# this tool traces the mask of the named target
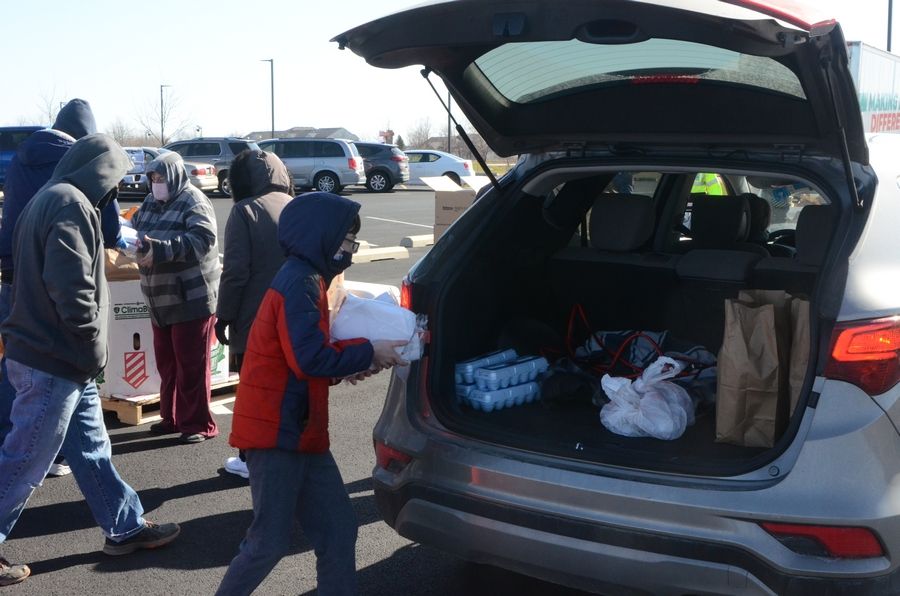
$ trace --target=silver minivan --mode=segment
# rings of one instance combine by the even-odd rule
[[[520,156],[514,168],[486,189],[410,271],[402,292],[404,305],[428,317],[428,344],[421,360],[394,371],[375,434],[374,493],[382,516],[400,535],[466,558],[586,590],[610,594],[900,594],[900,234],[899,142],[889,135],[865,137],[841,28],[832,20],[817,19],[758,0],[589,0],[457,1],[424,4],[351,29],[333,39],[379,68],[424,67],[423,74],[441,77],[461,110],[498,156]],[[809,357],[791,371],[797,398],[768,446],[717,441],[722,389],[715,374],[691,395],[696,420],[673,440],[621,435],[602,425],[599,413],[607,397],[596,390],[598,371],[611,370],[618,360],[591,361],[582,349],[624,330],[674,339],[715,358],[724,342],[726,305],[747,290],[784,290],[809,303],[809,319],[792,330]],[[455,367],[469,359],[508,348],[544,357],[552,364],[536,400],[500,409],[474,408]],[[764,375],[757,357],[731,362],[738,374]]]
[[[261,149],[272,152],[280,157],[292,175],[295,187],[300,188],[312,188],[319,191],[338,193],[346,186],[366,183],[366,179],[363,160],[353,142],[341,139],[284,138],[264,140],[258,143]]]

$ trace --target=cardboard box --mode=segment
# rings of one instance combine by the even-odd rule
[[[100,396],[129,397],[158,394],[161,382],[157,367],[153,345],[153,335],[148,308],[141,293],[139,280],[109,282],[110,300],[108,331],[108,344],[109,356],[107,366],[97,381]],[[215,383],[229,379],[228,362],[228,348],[213,338],[210,353],[211,381]]]
[[[422,181],[435,191],[434,241],[435,241],[443,234],[447,227],[455,221],[473,202],[477,191],[490,180],[484,176],[466,176],[462,180],[466,187],[458,185],[445,175],[438,177],[423,177]]]

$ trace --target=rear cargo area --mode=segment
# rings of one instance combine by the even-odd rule
[[[748,290],[783,290],[798,299],[813,300],[837,208],[815,192],[797,193],[782,205],[766,191],[729,182],[726,196],[697,193],[695,176],[657,174],[642,189],[639,174],[629,192],[617,192],[609,174],[558,183],[550,193],[532,196],[525,193],[509,209],[505,222],[447,284],[432,338],[437,375],[432,375],[432,404],[441,422],[455,432],[525,451],[631,468],[719,476],[764,463],[771,449],[716,441],[716,383],[708,377],[705,387],[684,382],[695,405],[695,420],[677,440],[622,436],[601,425],[599,413],[605,400],[594,398],[571,375],[552,385],[540,377],[541,397],[529,403],[487,411],[474,408],[458,396],[453,369],[459,363],[499,349],[515,349],[518,354],[544,356],[550,364],[573,363],[598,381],[603,372],[633,376],[641,372],[615,361],[610,369],[585,355],[597,333],[642,331],[680,352],[693,348],[718,356],[725,332],[725,302]],[[804,408],[797,407],[789,428],[781,428],[773,448],[783,447]]]

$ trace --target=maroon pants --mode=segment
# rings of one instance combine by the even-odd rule
[[[219,433],[209,407],[211,391],[210,368],[210,347],[212,342],[215,316],[205,318],[179,323],[164,327],[153,326],[153,341],[157,367],[161,378],[160,399],[160,412],[163,422],[172,425],[178,431],[185,434],[202,434],[211,438]]]

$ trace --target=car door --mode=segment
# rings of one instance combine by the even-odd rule
[[[421,4],[346,31],[332,40],[378,67],[391,69],[419,65],[441,77],[460,110],[499,156],[591,146],[663,146],[686,139],[724,150],[750,142],[771,152],[787,147],[802,153],[868,165],[868,152],[843,34],[834,20],[815,20],[791,2],[782,9],[760,0],[695,0],[679,3],[662,0],[605,0],[566,2],[564,11],[559,0],[486,0],[478,2],[460,0]]]
[[[433,153],[416,151],[406,153],[409,160],[409,172],[411,184],[423,184],[422,177],[437,175],[432,173],[434,166],[430,159],[437,156]]]
[[[275,152],[283,161],[293,176],[295,186],[300,187],[308,187],[311,183],[311,176],[314,165],[314,159],[312,153],[312,142],[303,140],[280,141],[276,146]]]

